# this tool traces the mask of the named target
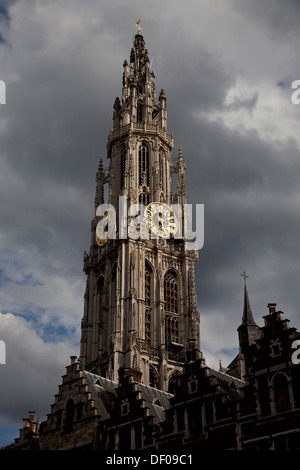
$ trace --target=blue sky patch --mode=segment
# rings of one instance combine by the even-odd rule
[[[282,80],[278,82],[277,85],[279,87],[283,89],[290,88],[290,81],[288,80]]]
[[[20,426],[16,427],[18,426],[4,427],[0,426],[0,447],[3,446],[13,443],[14,443],[14,439],[18,437],[19,435],[19,430]]]
[[[15,1],[16,0],[0,0],[0,44],[6,44],[6,40],[5,40],[2,32],[1,31],[1,25],[5,23],[6,27],[9,25],[10,21],[9,8]]]

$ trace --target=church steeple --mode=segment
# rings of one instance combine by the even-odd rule
[[[121,99],[116,98],[113,109],[113,126],[110,131],[107,145],[108,157],[111,161],[110,168],[110,191],[111,199],[109,203],[116,205],[120,195],[128,197],[128,205],[139,203],[147,205],[155,200],[169,204],[176,202],[172,192],[172,174],[176,169],[171,160],[171,152],[173,148],[173,134],[169,135],[167,131],[167,100],[165,91],[161,90],[157,100],[155,75],[150,66],[149,57],[141,31],[140,23],[138,23],[139,32],[135,35],[129,61],[125,60],[123,64],[122,92]],[[182,170],[184,164],[180,163],[178,176],[181,186],[183,181]]]
[[[107,145],[107,157],[109,161],[109,172],[105,174],[101,160],[96,179],[97,184],[95,204],[109,203],[105,210],[110,211],[112,207],[116,210],[116,238],[109,239],[109,222],[106,226],[105,213],[97,219],[97,207],[91,226],[91,241],[90,252],[84,256],[84,270],[87,276],[84,313],[82,321],[81,352],[80,359],[84,369],[118,381],[119,369],[124,367],[132,371],[143,383],[166,390],[173,374],[183,370],[184,359],[189,350],[189,342],[192,337],[196,347],[200,352],[200,338],[194,265],[198,258],[198,253],[188,248],[184,237],[163,237],[159,231],[167,219],[175,227],[173,215],[169,219],[163,215],[174,205],[181,207],[186,203],[185,164],[180,148],[177,163],[172,164],[173,136],[167,133],[166,93],[162,89],[157,100],[155,76],[150,67],[148,52],[138,23],[139,30],[134,39],[129,61],[125,60],[123,66],[122,95],[113,102],[113,125],[109,133]],[[129,230],[120,236],[119,220],[125,220],[129,224],[147,206],[147,213],[152,213],[149,207],[153,207],[153,225],[147,221],[146,232],[153,234],[156,227],[159,235],[155,237],[143,237],[142,229],[136,238],[130,237]],[[100,222],[107,234],[101,241],[96,233],[97,226]],[[172,177],[177,177],[177,196],[172,193]],[[109,186],[108,191],[103,190],[107,182]],[[124,204],[120,209],[120,196]],[[109,200],[104,201],[106,193]]]
[[[160,128],[166,131],[166,96],[164,90],[161,90],[159,97],[159,103],[157,103],[155,76],[154,72],[150,68],[150,64],[148,51],[145,47],[145,42],[142,35],[138,32],[135,36],[131,51],[129,64],[126,59],[123,65],[124,69],[123,76],[123,83],[121,105],[115,115],[119,119],[114,121],[114,128],[132,123],[137,124],[159,125]]]
[[[246,280],[244,283],[244,306],[243,311],[242,324],[245,325],[256,325],[252,312],[247,289]]]
[[[255,340],[260,337],[260,328],[256,323],[253,316],[248,293],[246,281],[247,275],[246,277],[245,270],[242,275],[244,279],[244,301],[242,321],[241,325],[238,328],[239,340],[240,348],[242,352],[248,347],[254,344]]]

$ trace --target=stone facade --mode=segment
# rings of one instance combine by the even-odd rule
[[[118,371],[121,367],[134,368],[141,372],[141,382],[165,390],[173,374],[178,370],[183,370],[183,351],[187,348],[189,339],[194,338],[200,350],[199,320],[194,275],[194,266],[198,256],[197,251],[189,249],[184,238],[157,236],[146,227],[139,226],[142,234],[139,238],[124,235],[121,221],[125,218],[128,225],[134,222],[137,212],[143,210],[136,206],[142,203],[146,208],[152,203],[159,203],[162,213],[164,208],[174,206],[183,213],[186,201],[185,169],[186,165],[180,148],[176,164],[172,163],[173,136],[167,133],[167,111],[165,91],[161,90],[157,101],[155,75],[151,69],[147,50],[142,34],[137,34],[134,39],[129,62],[124,62],[123,84],[121,100],[117,97],[114,104],[113,125],[108,136],[107,155],[109,162],[109,173],[105,174],[101,160],[96,177],[95,216],[91,224],[91,244],[89,253],[85,253],[84,270],[87,276],[80,354],[82,368],[112,380],[118,381]],[[105,243],[97,243],[96,231],[99,220],[99,207],[105,203],[114,208],[116,216],[116,238],[111,238]],[[108,185],[108,202],[104,201],[104,184]],[[175,196],[172,191],[173,178],[178,190]],[[178,220],[178,231],[182,228],[185,218]],[[119,197],[126,201],[120,208]],[[163,221],[163,213],[157,214]]]

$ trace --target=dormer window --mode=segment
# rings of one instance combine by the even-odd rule
[[[153,403],[155,405],[160,406],[158,407],[162,407],[162,406],[158,398],[153,398],[152,404]]]
[[[270,356],[273,357],[280,356],[281,354],[281,345],[279,339],[274,340],[276,341],[272,340],[270,344],[271,351]]]
[[[127,398],[126,400],[122,400],[121,407],[121,415],[123,416],[128,414],[129,412],[129,406]]]
[[[197,390],[197,380],[192,376],[189,382],[188,383],[188,388],[189,394],[195,393]]]

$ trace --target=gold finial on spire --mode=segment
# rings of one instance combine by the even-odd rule
[[[136,24],[137,29],[138,27],[138,34],[140,34],[142,29],[143,29],[140,24],[140,20],[141,21],[139,18]]]

